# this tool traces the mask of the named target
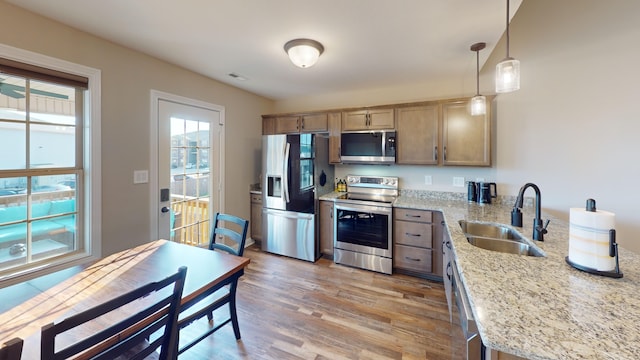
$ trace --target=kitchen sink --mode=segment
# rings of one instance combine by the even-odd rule
[[[487,223],[473,222],[469,222],[461,219],[459,222],[464,233],[468,235],[487,238],[504,239],[518,241],[522,241],[522,236],[512,229],[504,225]]]
[[[483,249],[505,253],[540,257],[544,256],[541,252],[526,243],[509,240],[505,240],[493,238],[478,237],[467,235],[467,239],[470,244]]]
[[[477,247],[488,250],[506,253],[523,255],[540,257],[545,256],[540,250],[530,244],[516,231],[505,225],[488,223],[472,222],[461,220],[459,223],[469,243]]]

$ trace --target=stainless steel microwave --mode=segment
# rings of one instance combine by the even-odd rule
[[[340,155],[342,163],[350,163],[361,164],[365,163],[374,164],[390,164],[395,163],[396,153],[396,131],[376,130],[378,131],[367,131],[345,132],[341,132],[341,140]]]

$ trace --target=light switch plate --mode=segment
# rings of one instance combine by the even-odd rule
[[[453,181],[452,185],[455,187],[464,187],[464,177],[453,177]]]
[[[134,176],[133,183],[135,184],[139,184],[148,183],[148,170],[134,170]]]

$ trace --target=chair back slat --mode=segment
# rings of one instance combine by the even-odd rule
[[[186,267],[181,267],[176,273],[160,281],[150,283],[65,319],[58,323],[52,323],[42,327],[41,346],[41,359],[53,360],[72,358],[79,360],[88,359],[112,359],[126,353],[128,358],[143,358],[161,348],[161,359],[172,359],[176,357],[175,350],[177,346],[177,317],[186,275]],[[120,319],[114,324],[56,352],[55,340],[57,336],[75,328],[93,321],[102,316],[107,315],[116,317],[120,315]],[[147,304],[133,315],[116,314],[111,313],[133,302],[161,291],[163,295],[152,298],[153,302]],[[158,338],[144,347],[138,346],[145,343],[152,334],[165,327]],[[172,286],[171,292],[167,291]]]
[[[0,360],[18,360],[21,358],[23,346],[23,340],[20,338],[13,338],[3,344],[0,348]]]
[[[211,234],[209,249],[212,250],[216,249],[225,251],[237,256],[243,256],[247,233],[248,231],[249,221],[233,215],[220,213],[216,213],[214,221],[214,225]],[[223,236],[225,240],[232,240],[236,249],[227,244],[217,243],[216,240],[217,236]]]

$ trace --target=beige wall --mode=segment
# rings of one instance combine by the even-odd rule
[[[150,197],[148,184],[133,185],[133,170],[150,169],[150,91],[154,89],[223,106],[226,114],[226,165],[224,177],[226,186],[225,211],[247,218],[250,216],[248,191],[250,184],[256,182],[260,168],[261,128],[260,115],[274,111],[272,101],[223,84],[145,55],[134,50],[122,47],[33,14],[0,1],[0,43],[99,69],[102,73],[102,234],[103,243],[102,254],[106,255],[149,240]]]
[[[619,242],[627,248],[640,252],[640,217],[634,208],[640,197],[632,184],[640,178],[639,153],[640,118],[637,104],[640,56],[637,41],[640,37],[640,3],[636,0],[616,0],[609,2],[598,0],[525,0],[511,24],[511,54],[522,62],[522,89],[515,93],[499,95],[496,100],[496,120],[494,166],[490,168],[447,168],[428,166],[336,167],[337,177],[350,173],[391,173],[400,176],[404,188],[465,191],[450,185],[452,176],[479,177],[498,182],[500,193],[514,195],[524,182],[535,182],[542,188],[544,210],[568,220],[569,207],[582,206],[588,197],[596,198],[600,209],[616,212]],[[425,80],[423,86],[371,89],[365,91],[286,100],[275,103],[208,79],[55,23],[0,2],[0,42],[100,69],[103,73],[103,234],[105,255],[148,237],[148,186],[131,184],[133,169],[148,168],[149,155],[148,94],[152,88],[225,106],[227,121],[227,160],[226,177],[227,191],[226,210],[249,217],[246,187],[256,180],[259,169],[259,115],[265,113],[361,106],[470,95],[474,93],[474,67],[465,68],[462,78],[443,81]],[[482,70],[481,93],[492,94],[494,65],[505,56],[502,42]],[[433,175],[434,185],[424,185],[424,175]]]
[[[401,185],[406,188],[464,191],[450,186],[453,176],[479,177],[498,182],[498,193],[515,195],[524,183],[533,182],[541,186],[543,210],[568,220],[569,207],[583,207],[587,198],[596,198],[599,209],[615,212],[618,238],[623,247],[640,252],[640,214],[636,209],[640,194],[635,188],[635,182],[640,179],[640,140],[640,111],[638,105],[640,74],[640,48],[637,44],[640,37],[640,3],[636,0],[525,0],[511,23],[511,55],[521,61],[521,91],[499,95],[496,100],[496,121],[494,166],[490,169],[472,168],[447,168],[428,166],[405,166],[369,167],[339,166],[336,170],[337,177],[350,173],[392,173],[401,177]],[[281,101],[276,104],[277,111],[286,111],[380,104],[473,94],[474,73],[466,72],[468,79],[451,79],[451,82],[415,88],[370,90],[365,92]],[[493,93],[493,79],[495,64],[505,56],[504,43],[500,43],[482,70],[481,93]],[[424,185],[424,175],[433,175],[434,185]],[[624,258],[620,265],[624,272]],[[548,229],[553,231],[553,222]]]

